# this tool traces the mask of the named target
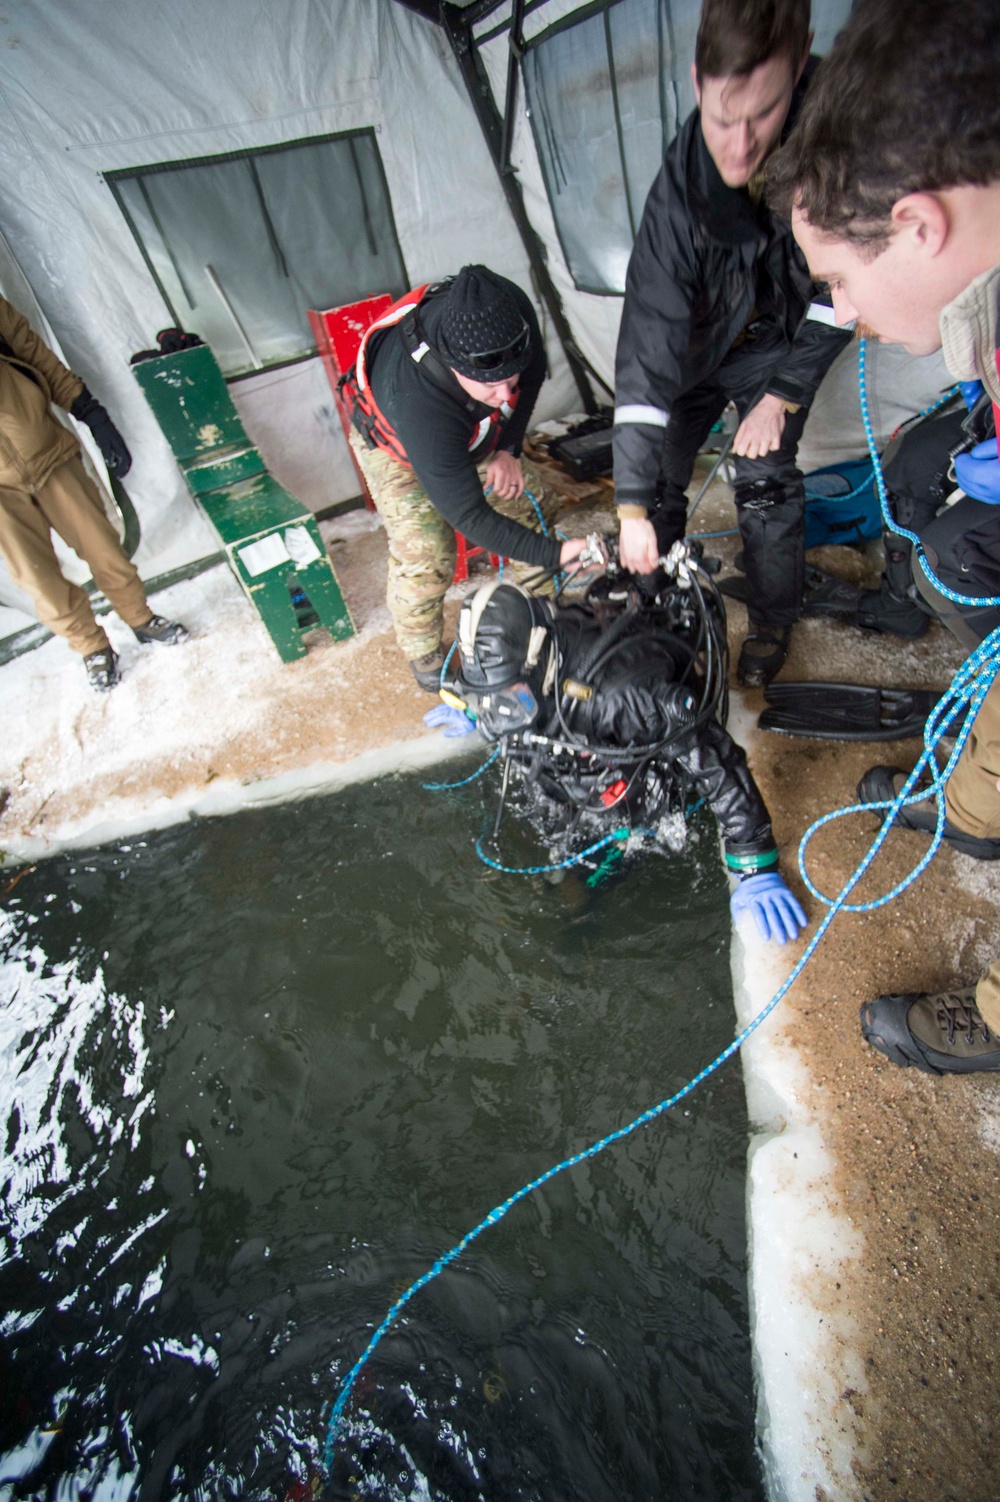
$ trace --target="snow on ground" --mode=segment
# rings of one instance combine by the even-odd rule
[[[9,860],[31,860],[68,844],[98,843],[198,814],[225,812],[263,798],[281,797],[406,765],[424,764],[454,747],[425,731],[420,718],[431,701],[417,689],[394,645],[384,602],[384,532],[366,512],[356,512],[323,526],[359,633],[352,640],[335,644],[322,630],[311,634],[307,657],[285,665],[227,566],[221,565],[155,595],[155,609],[188,625],[192,639],[176,647],[141,646],[114,613],[101,618],[121,661],[122,681],[111,693],[98,695],[88,686],[81,660],[57,639],[0,667],[0,697],[8,730],[0,750],[0,786],[8,794],[0,818],[0,846]]]

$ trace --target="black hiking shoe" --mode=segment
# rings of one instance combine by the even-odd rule
[[[437,695],[440,688],[441,673],[445,660],[444,651],[440,647],[434,651],[419,658],[409,660],[409,665],[420,687],[426,691]]]
[[[867,770],[857,786],[857,796],[860,803],[867,804],[892,800],[897,796],[909,774],[894,766],[878,765]],[[983,860],[1000,860],[1000,839],[978,837],[963,831],[946,818],[943,831],[943,840],[962,853]],[[923,801],[905,806],[898,811],[893,821],[896,826],[932,835],[937,825],[937,806],[933,797]],[[878,809],[879,816],[884,823],[887,811]]]
[[[190,634],[185,626],[155,614],[144,625],[133,628],[133,634],[141,644],[155,643],[170,646],[178,644],[188,639]]]
[[[747,687],[761,687],[769,683],[776,675],[784,664],[790,641],[792,627],[788,625],[777,626],[761,625],[754,628],[743,642],[737,666],[737,679],[740,684]]]
[[[120,680],[119,663],[118,654],[109,646],[104,649],[85,655],[84,660],[88,682],[92,688],[98,692],[109,692]]]
[[[914,1066],[924,1072],[937,1075],[945,1073],[1000,1072],[1000,1038],[989,1029],[975,1005],[975,986],[955,992],[885,995],[863,1004],[860,1009],[861,1029],[865,1041],[900,1067]]]

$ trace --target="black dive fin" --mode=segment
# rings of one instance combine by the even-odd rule
[[[927,718],[942,696],[941,691],[874,687],[826,682],[773,682],[766,687],[764,694],[769,706],[761,714],[757,723],[760,729],[815,738],[849,741],[874,741],[903,739],[922,735]],[[965,715],[960,715],[949,725],[949,734],[956,734]]]

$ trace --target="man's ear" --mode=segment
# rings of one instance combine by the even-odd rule
[[[928,191],[908,194],[896,201],[892,210],[891,219],[894,229],[908,237],[911,244],[918,252],[935,256],[942,250],[948,238],[950,229],[950,217],[945,203],[937,193]]]
[[[814,32],[810,32],[807,37],[802,57],[795,75],[794,82],[797,84],[803,73],[809,58],[814,37]]]
[[[701,109],[701,88],[696,66],[694,62],[691,63],[691,75],[693,87],[697,105]]]

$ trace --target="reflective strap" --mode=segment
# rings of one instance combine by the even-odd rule
[[[494,421],[493,416],[482,419],[474,430],[468,445],[470,452],[476,449],[486,438]]]
[[[614,413],[614,424],[644,424],[664,428],[668,426],[670,414],[666,411],[652,406],[635,404],[616,407]]]
[[[548,634],[546,628],[540,625],[534,625],[530,631],[527,654],[524,666],[529,669],[534,668],[539,662],[541,651]]]

